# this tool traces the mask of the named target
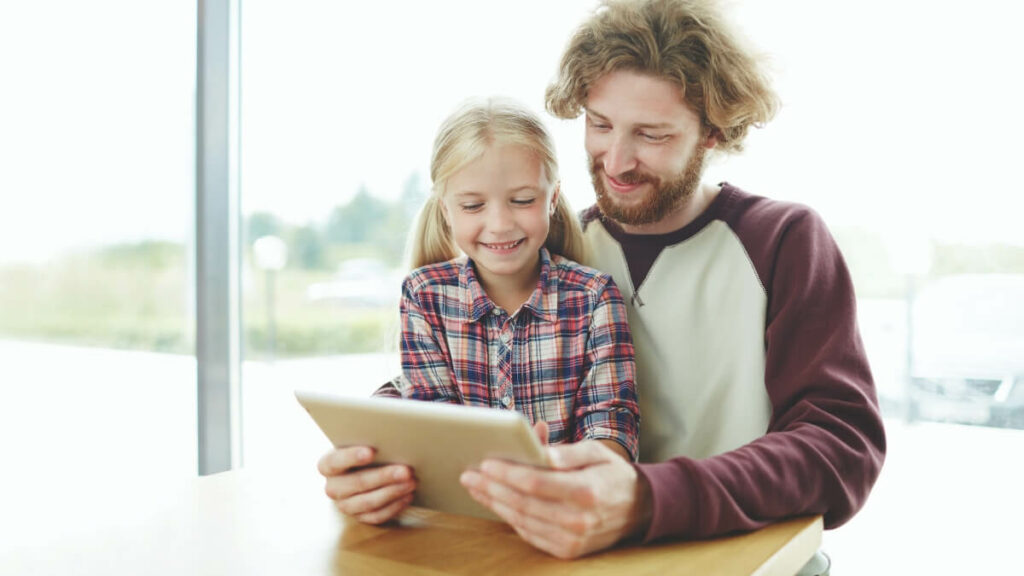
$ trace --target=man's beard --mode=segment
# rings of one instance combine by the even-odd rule
[[[629,225],[644,225],[658,222],[679,208],[693,196],[700,182],[704,166],[706,148],[698,143],[683,172],[671,181],[663,182],[656,176],[635,170],[627,172],[615,177],[617,181],[627,184],[651,183],[653,188],[638,206],[622,206],[615,202],[610,196],[601,177],[603,169],[598,161],[590,160],[590,170],[599,208],[604,215],[619,223]]]

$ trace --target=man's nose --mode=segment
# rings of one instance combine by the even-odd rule
[[[603,170],[610,176],[616,176],[634,169],[637,165],[636,155],[633,140],[625,136],[619,136],[612,139],[609,147],[603,159]]]

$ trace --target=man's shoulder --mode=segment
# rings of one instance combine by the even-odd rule
[[[805,229],[814,231],[812,235],[827,234],[827,229],[821,216],[812,208],[799,202],[786,201],[753,194],[727,183],[722,183],[722,193],[725,197],[716,218],[723,221],[747,244],[752,242],[758,244],[773,243],[795,229]]]
[[[586,231],[588,226],[592,223],[601,221],[602,214],[597,205],[595,204],[579,212],[579,219],[583,230]]]
[[[782,221],[797,220],[808,217],[817,218],[817,214],[809,206],[796,202],[786,201],[750,193],[724,181],[721,185],[721,194],[726,194],[726,201],[723,205],[720,218],[727,221],[742,219],[751,220]]]
[[[821,216],[811,208],[801,203],[777,200],[750,194],[738,189],[724,185],[722,190],[731,193],[730,206],[723,209],[723,218],[735,235],[761,280],[763,286],[772,286],[775,270],[787,262],[791,274],[795,270],[803,270],[810,274],[816,262],[829,261],[834,262],[841,261],[841,254],[838,246]]]

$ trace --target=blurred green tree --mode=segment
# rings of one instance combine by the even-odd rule
[[[244,227],[246,237],[242,239],[246,244],[250,244],[260,237],[270,235],[281,236],[284,229],[284,225],[279,218],[272,214],[267,212],[256,212],[249,216]]]
[[[296,228],[291,231],[289,245],[289,251],[294,254],[294,258],[290,258],[290,264],[294,263],[297,267],[305,269],[320,269],[325,267],[325,243],[319,230],[312,224],[307,224]]]
[[[326,238],[328,242],[336,244],[366,243],[374,240],[376,231],[387,218],[390,207],[387,202],[370,194],[369,190],[365,186],[361,186],[355,196],[347,203],[332,210],[326,226]]]

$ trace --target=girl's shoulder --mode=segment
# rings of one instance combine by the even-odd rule
[[[415,292],[430,287],[458,286],[460,281],[460,274],[466,257],[462,257],[447,261],[426,265],[412,270],[406,277],[404,283],[405,287]]]
[[[561,289],[580,289],[595,292],[601,292],[610,285],[614,287],[614,281],[610,275],[593,268],[569,259],[557,254],[551,254],[551,273],[557,281]]]

